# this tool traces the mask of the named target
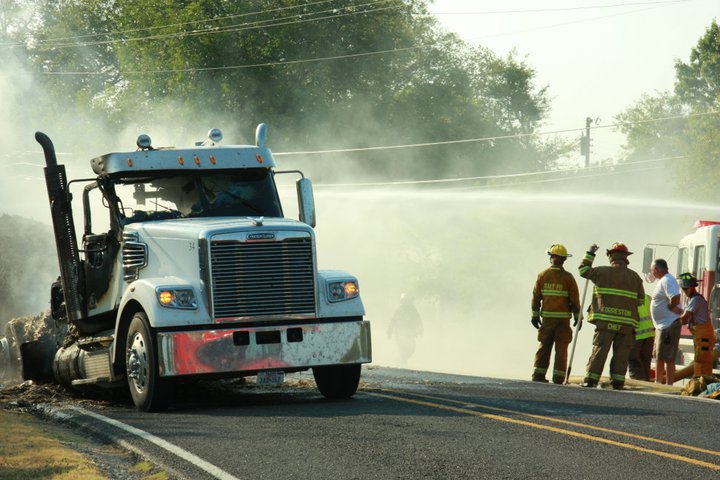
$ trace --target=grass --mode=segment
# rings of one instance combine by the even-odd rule
[[[87,443],[85,439],[79,436],[70,434],[58,428],[54,428],[24,412],[0,410],[0,479],[12,480],[50,479],[57,480],[95,480],[107,478],[90,460],[74,450],[71,445]]]

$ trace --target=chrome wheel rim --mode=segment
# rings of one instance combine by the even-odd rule
[[[132,384],[137,392],[142,393],[147,388],[149,373],[148,357],[145,340],[143,336],[140,332],[136,332],[133,337],[132,342],[128,350],[127,367],[127,374]]]

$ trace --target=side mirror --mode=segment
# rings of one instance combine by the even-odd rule
[[[313,194],[312,181],[307,178],[301,178],[297,180],[296,184],[298,200],[299,220],[309,225],[314,228],[316,225],[316,217]]]
[[[654,260],[654,249],[651,247],[645,247],[643,254],[643,262],[642,273],[646,274],[650,273],[652,261]]]

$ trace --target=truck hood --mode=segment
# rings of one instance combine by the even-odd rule
[[[165,238],[194,240],[212,235],[252,230],[253,232],[296,231],[308,232],[312,237],[313,231],[309,225],[295,220],[283,218],[272,218],[266,217],[262,219],[262,223],[258,225],[260,217],[213,217],[209,218],[191,218],[151,221],[140,223],[133,223],[126,226],[124,232],[129,233],[136,232],[142,237],[149,236],[156,239]]]

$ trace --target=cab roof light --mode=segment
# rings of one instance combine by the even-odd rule
[[[142,134],[138,136],[136,143],[139,150],[153,150],[152,143],[150,136],[146,134]]]

